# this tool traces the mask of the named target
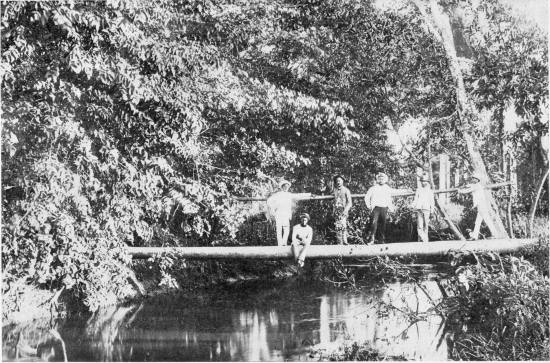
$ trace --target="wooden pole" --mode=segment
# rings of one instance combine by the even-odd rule
[[[490,251],[503,253],[510,252],[535,244],[537,239],[487,239],[489,240],[466,241],[439,241],[427,243],[414,242],[396,243],[373,245],[309,245],[307,258],[311,259],[344,258],[364,258],[380,256],[406,256],[410,255],[427,256],[443,256],[452,251]],[[189,259],[267,259],[271,260],[288,259],[294,259],[291,246],[238,246],[236,247],[128,247],[127,251],[134,259],[147,258],[160,254],[170,254]]]
[[[439,154],[439,190],[445,190],[449,188],[449,159],[448,155],[444,154]],[[440,203],[445,207],[448,203],[448,198],[445,194],[440,197]]]
[[[319,196],[313,195],[311,196],[294,198],[297,200],[329,200],[335,197],[331,195],[323,196]],[[268,199],[265,197],[233,197],[234,200],[239,201],[245,202],[258,201],[265,201]],[[506,186],[510,184],[510,182],[503,182],[499,183],[487,185],[486,186],[487,189],[492,189],[501,187]],[[393,196],[414,196],[415,192],[410,190],[402,190],[404,191],[393,194]],[[444,193],[450,193],[458,191],[461,188],[447,188],[449,189],[435,190],[434,191],[435,194]],[[364,198],[366,194],[352,194],[352,198]]]

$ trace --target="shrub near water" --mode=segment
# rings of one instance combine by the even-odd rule
[[[494,254],[488,254],[481,256],[477,256],[478,264],[463,266],[458,269],[455,277],[451,279],[451,288],[455,294],[446,302],[450,305],[449,320],[454,331],[449,343],[451,358],[465,360],[545,360],[550,358],[548,347],[550,334],[549,327],[549,303],[550,283],[547,277],[543,276],[531,263],[522,258],[508,256],[500,258]]]
[[[4,204],[4,216],[7,220],[2,229],[2,249],[4,313],[17,310],[19,296],[17,292],[23,285],[27,284],[52,290],[63,289],[71,290],[91,310],[95,310],[102,304],[114,303],[121,297],[127,296],[132,291],[127,281],[128,270],[123,266],[129,262],[129,256],[125,253],[124,242],[121,236],[125,232],[122,224],[116,223],[110,216],[111,208],[94,208],[93,193],[89,191],[91,182],[84,173],[77,174],[66,168],[64,164],[52,159],[42,159],[31,165],[26,182],[33,185],[28,192],[28,198]],[[95,203],[101,203],[101,198],[96,198]]]

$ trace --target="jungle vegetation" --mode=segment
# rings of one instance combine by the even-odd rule
[[[8,310],[16,308],[19,288],[29,285],[53,291],[68,291],[91,310],[129,295],[130,260],[124,246],[199,245],[212,246],[248,243],[237,238],[240,228],[258,211],[230,199],[234,196],[268,195],[281,177],[293,181],[293,190],[314,192],[322,179],[328,182],[337,171],[347,177],[352,191],[365,191],[378,171],[385,170],[397,186],[414,187],[417,161],[427,163],[431,155],[444,152],[467,171],[482,167],[491,181],[506,180],[507,151],[517,161],[518,191],[512,207],[515,216],[525,215],[533,205],[538,184],[548,166],[541,140],[548,131],[548,83],[547,36],[544,30],[516,15],[507,4],[494,0],[480,2],[446,0],[437,5],[450,21],[457,54],[451,57],[444,41],[438,38],[429,19],[434,1],[404,1],[388,9],[378,1],[333,0],[263,1],[162,0],[151,2],[132,0],[2,2],[1,18],[2,174],[2,290]],[[407,123],[418,127],[418,139],[408,142],[407,150],[394,150],[387,142],[388,122],[396,129]],[[519,125],[511,130],[503,126],[509,109],[519,115]],[[548,213],[546,190],[537,213]],[[356,211],[354,224],[364,225],[366,216]],[[467,113],[459,101],[461,91],[468,103]],[[463,81],[463,91],[456,85],[457,68]],[[477,161],[470,158],[472,149],[482,157]],[[327,207],[320,206],[317,215],[326,216]],[[406,217],[398,213],[395,224]]]

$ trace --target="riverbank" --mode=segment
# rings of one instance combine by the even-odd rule
[[[201,290],[207,291],[248,289],[251,283],[260,286],[280,286],[286,282],[295,281],[307,286],[313,283],[320,283],[325,286],[336,286],[351,292],[359,292],[375,288],[382,289],[393,282],[405,281],[416,282],[434,273],[424,268],[429,265],[448,276],[447,282],[439,284],[447,298],[437,306],[438,312],[446,316],[448,329],[446,337],[454,359],[524,359],[548,359],[548,331],[541,328],[548,325],[548,295],[550,291],[548,284],[548,244],[548,238],[541,238],[538,246],[517,253],[513,256],[500,257],[495,254],[472,254],[456,255],[445,261],[424,261],[420,259],[406,258],[400,260],[379,258],[367,261],[343,262],[338,260],[318,261],[307,261],[305,268],[301,269],[291,262],[255,261],[195,262],[172,260],[169,268],[162,263],[166,256],[162,260],[136,261],[134,267],[138,279],[147,292],[141,296],[137,291],[125,301],[130,306],[143,303],[157,305],[175,296],[183,297]],[[20,296],[18,310],[3,320],[3,326],[11,326],[11,332],[34,328],[34,324],[43,330],[69,312],[74,314],[84,310],[82,305],[71,298],[70,292],[46,291],[27,286],[11,293]],[[322,360],[360,360],[368,358],[374,360],[400,360],[400,356],[389,356],[357,341],[351,341],[334,348],[331,352],[311,355]],[[509,338],[514,333],[533,345],[525,344],[513,351],[501,351]],[[499,312],[494,315],[477,316],[480,306],[487,306],[486,312]],[[499,321],[499,330],[490,325]],[[51,333],[44,334],[45,340],[51,339]],[[413,320],[425,318],[410,314]],[[507,326],[506,319],[512,319],[512,326]],[[511,313],[519,310],[520,315]],[[510,284],[518,288],[510,289]],[[541,322],[538,326],[532,322]]]
[[[131,267],[135,274],[134,278],[139,286],[130,291],[126,298],[118,303],[139,301],[152,296],[163,295],[211,287],[229,285],[255,281],[263,281],[267,283],[279,282],[291,279],[320,282],[336,286],[356,289],[362,287],[365,282],[383,284],[389,281],[412,280],[420,278],[428,272],[423,270],[423,266],[436,267],[442,272],[452,272],[455,262],[450,262],[449,258],[416,257],[412,256],[391,259],[382,257],[344,261],[338,259],[324,260],[307,260],[304,268],[300,268],[292,261],[265,261],[243,260],[209,261],[195,261],[182,259],[175,256],[166,255],[144,260],[133,260]],[[3,298],[3,324],[41,318],[53,318],[69,311],[77,312],[87,310],[85,306],[67,291],[62,290],[52,291],[21,283],[13,285]],[[534,247],[515,254],[527,256],[537,263],[548,275],[548,266],[539,247]]]
[[[437,313],[444,314],[446,322],[444,335],[449,348],[449,358],[455,360],[477,360],[481,361],[502,360],[541,360],[546,361],[550,359],[550,283],[548,271],[549,245],[548,233],[539,234],[539,244],[510,255],[500,256],[493,253],[463,254],[454,256],[450,263],[456,267],[449,271],[448,278],[439,285],[445,298],[433,308]],[[356,341],[350,341],[325,355],[317,353],[322,360],[344,361],[357,360],[402,360],[400,356],[387,356],[376,351],[368,344]],[[413,321],[423,317],[410,314]],[[355,280],[353,275],[348,279]]]

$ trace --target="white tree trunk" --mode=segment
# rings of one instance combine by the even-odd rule
[[[474,172],[480,175],[482,183],[488,184],[490,181],[486,168],[473,136],[472,136],[468,122],[469,118],[479,119],[478,114],[469,101],[467,95],[464,84],[462,73],[456,52],[449,16],[445,14],[435,0],[429,0],[429,3],[421,0],[412,0],[423,16],[429,29],[433,32],[435,36],[443,45],[449,65],[450,72],[454,80],[457,97],[458,112],[460,121],[460,127],[472,165]],[[496,204],[490,190],[486,190],[485,198],[487,202],[487,208],[490,212],[490,217],[493,223],[490,223],[492,236],[498,238],[508,238],[507,232],[496,208]],[[431,10],[429,15],[426,8]]]

